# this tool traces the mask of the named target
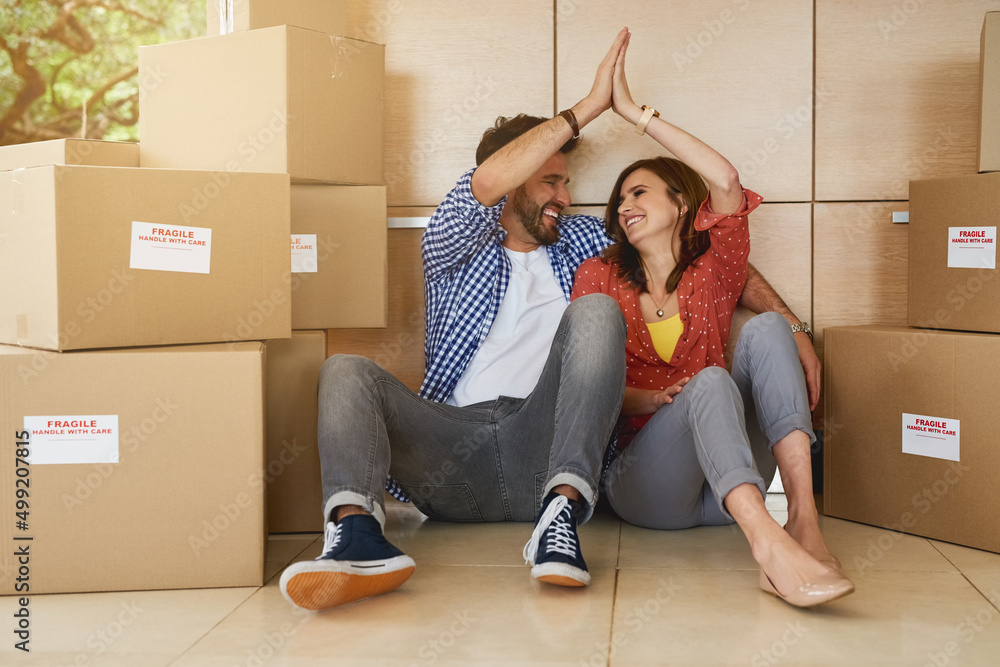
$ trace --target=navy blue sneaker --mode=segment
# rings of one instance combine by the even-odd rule
[[[576,528],[577,521],[582,512],[582,505],[577,501],[573,501],[562,495],[551,493],[544,502],[531,537],[524,548],[523,554],[526,564],[532,565],[531,573],[532,577],[554,585],[578,587],[587,586],[591,578],[584,561]]]
[[[390,591],[404,583],[412,574],[415,568],[415,562],[386,540],[376,519],[369,515],[358,514],[345,517],[338,523],[330,522],[326,525],[323,554],[315,560],[294,563],[284,570],[280,579],[280,588],[284,597],[295,606],[311,610],[323,610]]]

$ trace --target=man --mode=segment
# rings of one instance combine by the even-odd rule
[[[610,108],[613,70],[629,32],[622,30],[600,65],[591,92],[575,106],[550,120],[526,116],[500,120],[485,134],[477,152],[477,168],[465,173],[432,217],[423,237],[426,314],[426,373],[419,397],[370,360],[338,354],[324,362],[319,386],[319,439],[327,525],[323,553],[317,560],[292,564],[281,576],[281,591],[294,606],[321,610],[395,589],[411,575],[416,564],[384,538],[383,482],[390,473],[396,485],[430,518],[451,521],[536,521],[523,554],[535,579],[560,586],[586,586],[590,580],[576,528],[592,516],[604,452],[619,414],[624,388],[625,322],[616,303],[603,295],[591,295],[568,304],[575,270],[584,259],[598,254],[609,242],[599,218],[560,215],[570,203],[566,154],[574,148],[579,129]],[[760,278],[749,306],[772,311],[783,305]]]

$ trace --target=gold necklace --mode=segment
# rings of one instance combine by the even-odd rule
[[[657,317],[661,318],[664,316],[664,312],[661,306],[653,299],[651,291],[647,287],[647,293],[650,297],[657,309],[656,312]],[[646,268],[645,264],[640,256],[639,262],[643,272],[644,276],[648,279],[649,273]],[[670,295],[668,292],[667,297],[668,301]]]
[[[647,294],[649,294],[651,300],[657,308],[656,313],[657,317],[663,318],[664,312],[662,308],[657,303],[653,298],[651,292],[647,291]],[[668,301],[669,299],[669,293],[668,295]]]

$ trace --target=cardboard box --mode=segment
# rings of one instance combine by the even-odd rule
[[[385,328],[387,323],[387,237],[386,188],[382,186],[295,185],[291,187],[292,270],[292,329],[364,328]]]
[[[267,483],[267,526],[271,533],[320,531],[324,530],[322,482],[317,442],[318,404],[317,392],[320,369],[327,356],[327,337],[325,331],[293,331],[291,339],[267,341],[267,385],[266,389],[267,453],[264,478]]]
[[[7,455],[0,460],[0,539],[6,547],[0,554],[0,595],[126,590],[250,586],[262,586],[265,552],[263,468],[264,450],[263,395],[264,352],[262,343],[219,345],[56,353],[0,345],[0,373],[8,389],[0,406],[0,426]],[[14,548],[28,548],[27,562],[18,562]],[[27,441],[28,465],[17,450]]]
[[[318,31],[331,35],[347,35],[346,0],[207,0],[207,35],[211,36],[282,25],[286,24]]]
[[[76,165],[134,167],[140,167],[139,144],[135,143],[77,139],[59,139],[0,147],[0,171],[38,166],[59,165]]]
[[[996,257],[998,214],[1000,207],[1000,173],[910,182],[910,209],[908,267],[908,325],[918,327],[988,332],[1000,332],[1000,282],[997,278]]]
[[[282,26],[139,48],[140,80],[152,81],[140,103],[141,166],[145,167],[288,173],[294,181],[378,185],[383,183],[383,102],[384,46],[290,26]]]
[[[859,327],[832,327],[825,330],[825,364],[824,511],[828,515],[1000,553],[1000,496],[996,492],[1000,453],[995,441],[1000,427],[1000,336],[870,325]]]
[[[0,172],[0,291],[0,342],[59,350],[278,338],[290,336],[289,215],[289,184],[286,176],[271,174],[240,174],[76,166],[55,166]]]
[[[980,105],[978,159],[978,171],[983,172],[991,172],[1000,171],[1000,12],[988,12],[985,17],[981,37],[980,72]]]

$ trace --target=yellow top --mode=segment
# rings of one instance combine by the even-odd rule
[[[683,325],[679,313],[667,319],[659,322],[646,323],[650,333],[655,350],[662,360],[669,362],[672,357],[678,342],[683,332]]]

